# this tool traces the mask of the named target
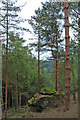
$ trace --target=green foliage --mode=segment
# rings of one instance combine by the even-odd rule
[[[24,118],[25,118],[26,114],[22,114],[21,117]]]
[[[40,9],[39,7],[36,11],[35,9],[35,16],[31,16],[31,19],[29,21],[29,25],[30,23],[33,29],[35,34],[38,35],[38,30],[40,34],[40,52],[44,53],[46,50],[46,52],[51,51],[52,53],[53,58],[55,58],[56,54],[55,56],[56,52],[55,54],[56,50],[56,29],[58,29],[57,31],[58,35],[58,39],[59,43],[63,41],[61,38],[62,30],[60,29],[62,29],[60,25],[62,23],[58,22],[60,21],[58,20],[62,18],[62,14],[61,9],[63,6],[63,4],[54,2],[47,2],[43,3],[40,4],[42,4],[42,8]],[[33,47],[36,47],[38,43],[39,42],[35,42],[35,45],[34,43],[30,44],[32,48]],[[57,6],[57,10],[56,8]],[[38,49],[37,50],[38,52]]]
[[[53,92],[55,91],[56,81],[56,26],[58,30],[59,54],[59,61],[60,77],[60,81],[62,96],[64,96],[65,86],[65,51],[61,44],[62,41],[61,36],[62,34],[60,26],[60,20],[63,16],[61,8],[63,8],[63,5],[61,6],[62,3],[54,3],[44,2],[46,3],[42,3],[42,7],[41,9],[35,10],[35,16],[32,16],[30,21],[29,22],[33,28],[35,34],[39,36],[37,37],[40,38],[40,42],[39,44],[40,50],[39,52],[51,51],[52,55],[53,56],[49,58],[51,59],[54,58],[53,61],[45,61],[45,63],[49,62],[49,64],[48,66],[43,64],[44,63],[43,59],[41,62],[40,60],[40,82],[41,92],[47,92],[51,91]],[[21,28],[17,26],[18,25],[17,22],[19,23],[23,20],[17,21],[19,20],[17,15],[17,11],[18,13],[20,9],[18,6],[17,9],[14,5],[14,8],[9,2],[9,17],[10,21],[14,21],[16,25],[16,26],[12,24],[13,25],[9,24],[9,31],[10,29],[9,36],[8,55],[8,94],[9,92],[11,97],[12,96],[12,89],[13,91],[13,97],[15,94],[15,90],[16,82],[15,84],[16,79],[16,75],[18,75],[18,79],[17,83],[18,89],[18,97],[23,96],[25,97],[26,101],[32,96],[35,95],[28,101],[31,105],[34,100],[34,97],[37,97],[38,95],[37,91],[38,87],[38,62],[35,56],[34,58],[28,46],[24,46],[25,40],[22,38],[20,38],[19,33],[17,33],[11,32],[11,27],[17,29],[17,30]],[[71,70],[73,69],[74,71],[74,75],[76,92],[79,88],[78,83],[78,51],[77,39],[75,36],[73,41],[72,39],[70,42],[71,49],[70,47],[71,66]],[[2,45],[2,53],[3,51],[2,58],[2,70],[3,88],[3,99],[4,97],[5,86],[6,66],[6,46],[4,42]],[[72,94],[73,86],[73,76],[71,72],[71,92]],[[37,42],[30,44],[32,46],[30,47],[34,47],[38,48],[38,42]],[[6,34],[6,26],[5,26],[1,24],[3,26],[2,31],[3,34]],[[6,9],[6,3],[3,2],[4,6],[4,12]],[[19,117],[25,117],[25,114],[23,114],[23,115]],[[6,12],[3,13],[5,13],[3,17],[6,16]],[[14,116],[14,118],[18,117],[20,116]],[[49,68],[49,67],[51,63],[51,68]],[[59,95],[57,91],[56,95]],[[75,14],[74,16],[75,18],[76,20]],[[15,98],[14,96],[14,100],[15,102]],[[13,98],[10,98],[10,99],[11,100]],[[77,31],[77,29],[74,30]],[[37,51],[39,50],[37,49],[36,49]],[[24,101],[23,98],[22,101]],[[73,23],[73,25],[72,28],[74,25]]]
[[[7,8],[8,10],[8,21],[9,19],[8,25],[9,35],[11,31],[15,31],[13,32],[17,33],[15,32],[19,30],[20,31],[18,32],[23,31],[27,30],[28,32],[28,30],[20,26],[21,21],[22,22],[25,22],[26,20],[21,18],[19,15],[19,14],[21,11],[20,5],[19,7],[17,3],[18,1],[17,0],[15,1],[12,0],[8,1],[8,8],[7,7],[7,1],[6,0],[1,3],[2,10],[1,8],[2,11],[0,15],[1,21],[0,19],[2,28],[0,31],[3,35],[8,33],[6,33],[7,18],[7,12],[6,14]]]
[[[48,87],[45,88],[42,88],[41,90],[42,92],[47,91],[48,92],[49,91],[53,91],[54,93],[55,89],[52,89]]]
[[[28,99],[28,103],[31,105],[34,101],[34,97],[32,97],[29,101]]]
[[[22,114],[18,114],[11,117],[7,117],[10,119],[11,118],[25,118],[27,114],[28,113],[24,113]]]
[[[12,32],[9,37],[9,47],[8,52],[9,50],[8,55],[8,66],[9,64],[8,69],[8,91],[11,93],[13,89],[13,94],[15,95],[16,78],[16,74],[18,74],[18,82],[17,80],[18,84],[17,82],[19,93],[19,95],[23,95],[23,93],[27,92],[26,96],[25,94],[26,99],[28,99],[28,97],[36,92],[38,84],[38,80],[37,65],[36,59],[33,57],[32,56],[30,49],[29,50],[28,46],[23,46],[24,41],[23,38],[19,38],[19,35],[18,34],[14,35]],[[5,84],[5,71],[6,63],[5,65],[6,61],[5,63],[6,58],[6,54],[4,51],[3,56],[3,65],[2,69],[3,87]]]

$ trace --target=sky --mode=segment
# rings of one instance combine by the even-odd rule
[[[23,6],[21,12],[19,13],[19,17],[20,16],[24,19],[30,19],[31,17],[31,16],[35,15],[35,10],[39,8],[37,7],[41,7],[41,2],[50,1],[48,0],[18,0],[18,4],[19,6]],[[24,39],[26,40],[25,45],[27,45],[32,42],[34,41],[30,41],[29,38],[34,38],[35,41],[36,35],[35,34],[31,34],[27,32],[26,32],[22,34]],[[29,23],[27,22],[19,24],[21,25],[21,26],[31,30],[32,32],[33,30],[31,26],[32,25],[27,24]],[[45,61],[46,57],[50,56],[50,52],[46,53],[41,55],[41,59],[44,59]],[[36,53],[33,49],[32,54],[34,54],[37,58],[37,51]],[[64,36],[65,30],[63,33],[63,38]],[[1,1],[3,0],[0,0]]]
[[[37,7],[41,7],[41,2],[45,2],[47,0],[18,0],[18,5],[23,6],[25,3],[25,5],[22,9],[21,13],[19,14],[22,18],[26,19],[30,19],[31,17],[31,16],[35,15],[35,10],[39,8]],[[34,41],[30,41],[29,38],[36,38],[36,35],[35,34],[31,34],[26,32],[26,34],[25,32],[23,36],[26,41],[25,45],[30,44],[28,43],[32,42]],[[50,52],[42,54],[40,58],[45,60],[46,58],[46,57],[50,56]],[[31,24],[30,26],[26,21],[26,25],[24,22],[22,25],[23,26],[28,29],[28,28],[32,31],[33,31],[32,26],[31,28]],[[32,53],[37,57],[37,51],[36,53],[33,49]]]
[[[46,0],[18,0],[18,5],[23,6],[24,5],[24,7],[22,8],[22,11],[20,12],[20,14],[19,14],[22,18],[24,18],[24,19],[30,19],[31,18],[31,16],[35,15],[35,10],[38,9],[38,7],[41,7],[41,3],[42,1],[45,2]],[[31,25],[28,24],[28,23],[24,23],[22,24],[24,27],[28,29],[29,28],[30,30],[33,31],[33,29],[32,28]],[[32,36],[29,33],[27,33],[27,37],[35,37],[35,35],[33,35]],[[24,35],[24,37],[26,39],[26,35]],[[25,5],[24,4],[25,4]],[[28,42],[28,41],[27,41]]]
[[[33,16],[34,14],[34,10],[38,8],[39,7],[41,7],[41,2],[45,2],[47,0],[18,0],[18,4],[22,5],[26,4],[25,5],[23,8],[22,12],[21,13],[22,17],[27,18],[25,17],[30,18],[32,14]]]
[[[22,18],[26,19],[30,19],[31,17],[31,16],[35,15],[35,10],[39,8],[37,7],[41,7],[41,2],[45,2],[50,0],[18,0],[18,5],[23,6],[24,5],[24,7],[22,9],[21,13],[19,14]],[[35,41],[36,35],[35,34],[31,34],[27,32],[25,34],[24,32],[23,38],[26,40],[25,45],[27,45],[32,42],[34,41],[30,41],[29,38],[34,38]],[[49,53],[45,53],[41,55],[41,59],[45,59],[44,60],[48,57],[52,55],[50,53],[52,52],[47,52]],[[28,29],[28,28],[32,31],[33,31],[32,26],[31,28],[31,24],[30,26],[27,22],[20,25],[22,25],[23,26]],[[33,49],[32,53],[37,57],[37,51],[36,53]],[[62,31],[64,31],[63,33],[63,37],[64,39],[65,30]],[[71,36],[70,34],[71,37],[73,33],[70,32]]]

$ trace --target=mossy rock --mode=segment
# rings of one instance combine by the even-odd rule
[[[34,95],[29,101],[28,99],[28,104],[31,105],[35,105],[40,99],[45,98],[49,98],[53,97],[53,95],[49,95],[37,94],[38,95]]]
[[[52,92],[54,91],[40,91],[40,94],[47,95],[55,95],[56,93],[56,91]]]
[[[34,100],[34,97],[32,97],[29,101],[28,99],[28,104],[31,104],[29,105],[33,104]]]
[[[54,92],[56,90],[46,87],[44,88],[42,88],[41,91],[43,92],[44,91],[48,91],[46,92],[50,91]]]
[[[28,101],[28,105],[32,107],[33,107],[34,111],[39,111],[37,112],[41,111],[40,112],[49,105],[47,104],[50,103],[55,103],[58,99],[59,101],[60,97],[59,92],[55,91],[40,91],[40,93],[33,94],[35,95],[29,100]],[[62,95],[64,96],[63,92]]]
[[[62,97],[66,96],[65,95],[64,91],[63,93],[62,91]]]

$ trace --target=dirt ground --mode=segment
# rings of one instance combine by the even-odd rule
[[[25,117],[28,118],[78,118],[78,102],[71,101],[70,106],[70,110],[69,110],[65,112],[64,111],[64,106],[63,105],[57,108],[51,107],[51,106],[47,108],[42,112],[40,113],[35,112],[31,112]]]
[[[72,97],[70,105],[70,109],[69,110],[64,112],[64,107],[65,107],[63,103],[62,105],[60,104],[57,108],[55,105],[55,108],[53,104],[51,104],[45,109],[40,113],[41,112],[32,112],[26,108],[24,108],[26,109],[21,111],[21,112],[18,111],[17,113],[13,112],[9,112],[8,115],[9,118],[15,117],[16,115],[21,116],[23,114],[25,114],[25,118],[78,118],[78,101],[77,99],[75,103],[73,100],[73,99]],[[4,115],[3,113],[3,117],[4,119]]]

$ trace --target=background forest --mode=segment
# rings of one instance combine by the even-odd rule
[[[27,104],[27,102],[33,95],[41,90],[41,89],[54,90],[58,91],[58,76],[59,75],[60,75],[60,84],[61,92],[65,92],[65,37],[63,37],[65,25],[64,24],[64,6],[63,2],[59,3],[53,2],[49,2],[41,3],[42,7],[35,10],[35,15],[30,17],[32,18],[30,19],[26,19],[20,18],[18,13],[20,12],[22,8],[21,6],[17,6],[16,3],[11,0],[10,2],[2,2],[2,8],[0,18],[1,16],[1,27],[2,49],[2,104],[3,112],[5,109],[5,104],[7,99],[7,109],[13,109],[18,110],[18,107],[22,106]],[[78,91],[78,38],[78,14],[74,11],[78,11],[78,3],[71,3],[73,2],[69,3],[69,16],[70,44],[70,81],[70,95],[71,95]],[[25,45],[26,39],[23,38],[21,34],[23,32],[28,32],[32,34],[33,31],[35,33],[36,39],[32,38],[29,39],[30,41],[28,45]],[[26,25],[26,22],[28,22],[34,30],[32,31],[31,31],[27,28],[20,27],[20,25],[23,21]],[[41,60],[41,55],[45,53],[46,54],[46,58],[42,57],[42,59]],[[33,49],[37,54],[37,56],[36,56],[32,53]],[[7,84],[7,97],[5,93],[6,91],[6,86]],[[58,70],[58,62],[59,64],[59,74],[58,75]],[[6,84],[6,79],[7,79],[7,83]],[[56,38],[57,36],[57,40],[56,42]]]

